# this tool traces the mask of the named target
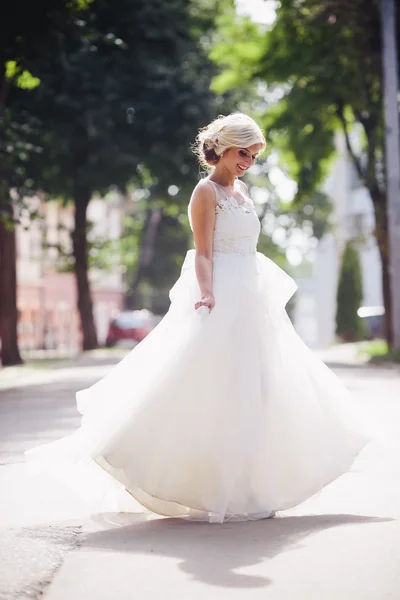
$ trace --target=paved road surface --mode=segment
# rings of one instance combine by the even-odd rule
[[[61,488],[38,485],[38,478],[32,479],[22,461],[24,450],[38,443],[55,439],[74,430],[79,421],[74,402],[74,392],[92,383],[108,370],[109,365],[96,361],[90,365],[51,370],[24,377],[0,380],[0,594],[0,600],[35,599],[44,593],[44,600],[174,599],[319,600],[400,600],[400,371],[393,369],[367,367],[351,363],[335,365],[335,369],[380,424],[386,443],[371,443],[358,458],[352,470],[302,506],[282,513],[276,519],[256,522],[213,525],[161,518],[144,512],[138,504],[136,513],[87,516],[78,500]]]

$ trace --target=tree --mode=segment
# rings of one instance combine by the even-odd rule
[[[392,309],[390,284],[386,184],[383,137],[380,17],[378,0],[355,0],[349,2],[342,0],[281,0],[275,23],[269,31],[245,20],[238,20],[232,16],[221,23],[221,40],[212,52],[213,59],[224,69],[215,82],[215,89],[221,92],[238,85],[259,88],[264,102],[263,121],[270,144],[280,151],[282,162],[288,172],[298,183],[297,204],[304,202],[322,182],[334,154],[334,134],[339,128],[345,136],[347,149],[359,177],[369,191],[374,208],[376,225],[375,234],[382,264],[382,285],[385,308],[386,334],[389,346],[392,342]],[[358,141],[350,132],[358,130]]]
[[[111,5],[104,0],[97,0],[79,21],[79,31],[65,38],[58,54],[39,61],[35,71],[41,79],[41,85],[29,95],[16,92],[14,108],[23,120],[25,114],[34,114],[39,123],[41,152],[30,163],[36,184],[50,195],[73,199],[75,206],[75,225],[73,243],[78,294],[78,306],[81,317],[84,350],[97,346],[88,274],[87,208],[94,191],[104,194],[112,184],[122,189],[131,181],[139,178],[135,168],[144,162],[153,173],[156,185],[164,196],[171,183],[181,185],[193,171],[194,160],[190,158],[189,145],[194,133],[210,116],[213,104],[209,86],[212,68],[199,44],[192,21],[191,4],[180,0],[165,4],[155,1],[144,4],[138,1],[118,0]]]
[[[259,243],[260,249],[284,268],[288,268],[288,263],[285,252],[289,250],[294,238],[302,238],[304,248],[313,249],[317,241],[330,229],[331,223],[332,202],[328,196],[321,192],[316,192],[303,203],[295,203],[285,201],[280,197],[278,188],[273,182],[273,175],[276,170],[276,157],[271,154],[266,159],[261,159],[258,163],[246,176],[246,183],[256,201],[258,213],[261,225],[261,235]],[[279,243],[275,242],[273,238],[279,238]]]
[[[132,67],[128,64],[128,79],[124,88],[130,85],[134,87],[133,104],[134,122],[131,130],[141,141],[140,159],[145,162],[139,164],[135,183],[146,196],[141,206],[132,213],[129,227],[123,243],[130,243],[129,253],[125,253],[127,290],[126,307],[142,306],[143,301],[142,288],[153,289],[160,287],[160,292],[153,295],[151,308],[158,311],[165,309],[168,303],[167,289],[178,273],[181,263],[180,257],[187,248],[189,235],[186,220],[181,218],[182,211],[186,211],[189,194],[198,177],[198,172],[194,158],[188,149],[198,128],[217,115],[222,108],[227,109],[227,99],[214,96],[209,89],[212,76],[216,73],[216,68],[209,60],[205,48],[215,27],[214,16],[222,2],[212,3],[208,0],[180,4],[181,14],[177,16],[178,2],[162,9],[175,21],[168,29],[179,28],[173,37],[176,46],[166,54],[170,57],[166,66],[160,59],[155,68],[150,64],[138,81],[132,81]],[[157,131],[140,130],[140,126],[152,127],[152,123],[156,123]],[[145,77],[149,79],[142,101],[140,97]],[[165,27],[166,19],[162,17],[157,35]],[[159,72],[162,65],[164,70],[164,76]]]
[[[336,334],[342,339],[347,342],[354,341],[361,339],[363,334],[363,324],[357,312],[361,305],[363,296],[361,267],[358,253],[352,242],[347,242],[343,255],[339,278],[337,293],[336,328]]]
[[[134,279],[127,295],[127,308],[132,309],[145,307],[158,314],[164,314],[169,308],[169,291],[173,282],[177,279],[188,246],[189,236],[188,229],[176,217],[170,216],[160,209],[151,209],[151,217],[156,224],[156,229],[152,235],[152,231],[149,226],[144,230],[146,234],[143,238],[140,248],[140,261],[134,273]]]
[[[24,165],[26,154],[31,149],[19,139],[17,130],[10,127],[13,121],[9,105],[10,94],[15,86],[28,90],[33,88],[39,84],[39,80],[30,73],[29,69],[32,63],[47,55],[52,55],[59,47],[60,38],[65,35],[74,27],[76,11],[85,8],[89,0],[43,0],[33,3],[28,3],[23,0],[17,0],[11,3],[3,3],[0,12],[0,291],[0,332],[2,343],[2,365],[22,363],[18,347],[17,332],[18,313],[17,308],[16,279],[16,244],[14,227],[15,211],[11,195],[12,188],[19,195],[31,192],[30,181]]]

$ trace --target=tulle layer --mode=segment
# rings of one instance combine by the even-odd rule
[[[60,476],[68,472],[72,481],[74,471],[87,474],[74,484],[96,510],[117,510],[126,506],[127,491],[146,507],[160,514],[185,516],[219,522],[232,518],[261,518],[300,503],[347,470],[368,439],[369,433],[354,411],[352,397],[336,377],[303,343],[294,331],[284,307],[297,287],[292,279],[260,253],[247,255],[215,253],[214,258],[214,291],[217,305],[210,314],[207,309],[193,310],[199,291],[194,269],[194,251],[187,254],[180,278],[172,289],[170,310],[155,330],[103,379],[77,395],[78,408],[82,415],[82,427],[71,436],[27,453],[29,459],[47,463]]]

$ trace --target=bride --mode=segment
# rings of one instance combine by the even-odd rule
[[[70,436],[27,452],[27,460],[42,463],[78,490],[95,510],[121,510],[131,496],[155,513],[219,522],[231,519],[255,519],[268,517],[302,502],[349,469],[358,453],[368,441],[368,435],[354,412],[351,395],[329,369],[299,340],[284,307],[296,289],[294,281],[270,260],[255,250],[261,227],[245,184],[240,180],[266,145],[260,127],[246,115],[236,113],[218,118],[198,133],[196,151],[202,165],[209,168],[209,173],[194,189],[188,208],[196,248],[187,253],[180,278],[170,291],[171,307],[156,329],[99,382],[77,394],[78,409],[82,415],[81,427]]]

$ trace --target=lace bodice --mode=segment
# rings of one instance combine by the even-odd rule
[[[216,218],[213,243],[213,253],[238,253],[243,255],[255,253],[258,239],[260,232],[260,223],[255,211],[253,202],[247,195],[245,186],[241,181],[237,179],[233,188],[223,187],[208,179],[215,192],[216,196]]]

